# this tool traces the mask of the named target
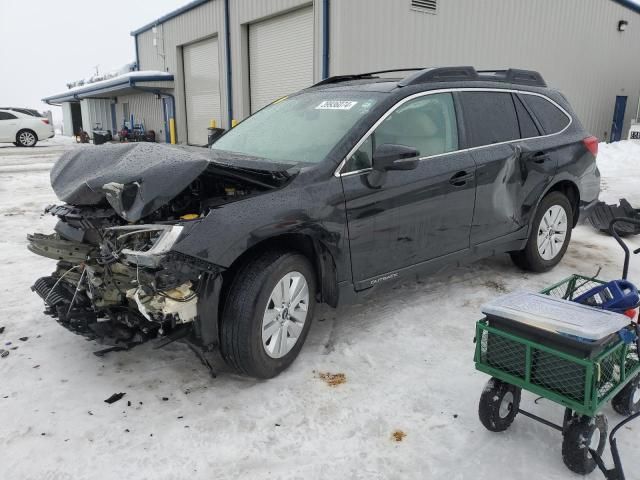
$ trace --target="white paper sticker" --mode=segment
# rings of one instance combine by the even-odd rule
[[[336,110],[349,110],[359,102],[355,101],[331,100],[327,100],[320,103],[315,109]]]

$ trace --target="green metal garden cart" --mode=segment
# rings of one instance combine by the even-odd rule
[[[616,447],[613,452],[617,469],[606,472],[600,459],[606,444],[608,427],[607,419],[600,411],[609,400],[615,412],[628,417],[640,413],[640,361],[638,353],[639,341],[625,341],[621,337],[604,345],[590,355],[572,354],[544,341],[536,341],[492,323],[485,317],[476,323],[475,368],[491,376],[482,393],[479,404],[479,418],[489,431],[499,432],[508,429],[517,415],[521,414],[562,432],[562,455],[565,465],[578,474],[589,474],[599,465],[608,478],[624,478]],[[566,407],[563,422],[559,425],[519,408],[522,389]],[[573,275],[545,289],[540,293],[568,300],[572,300],[606,281],[579,275]],[[610,232],[625,251],[623,279],[627,278],[630,252],[613,227],[616,222],[631,221],[621,218],[611,221]],[[638,329],[630,323],[628,331],[634,337]]]

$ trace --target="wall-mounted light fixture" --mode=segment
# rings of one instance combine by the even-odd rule
[[[620,20],[618,23],[618,30],[619,32],[623,32],[627,29],[628,23],[628,21],[624,20]]]

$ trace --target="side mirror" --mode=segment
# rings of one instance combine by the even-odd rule
[[[403,145],[393,144],[382,144],[377,147],[373,153],[372,164],[373,170],[382,172],[392,170],[412,170],[416,168],[419,160],[419,151],[414,148]]]

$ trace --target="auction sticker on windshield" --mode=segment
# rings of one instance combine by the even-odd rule
[[[338,110],[349,110],[359,102],[355,101],[330,100],[325,100],[318,105],[315,109]]]

